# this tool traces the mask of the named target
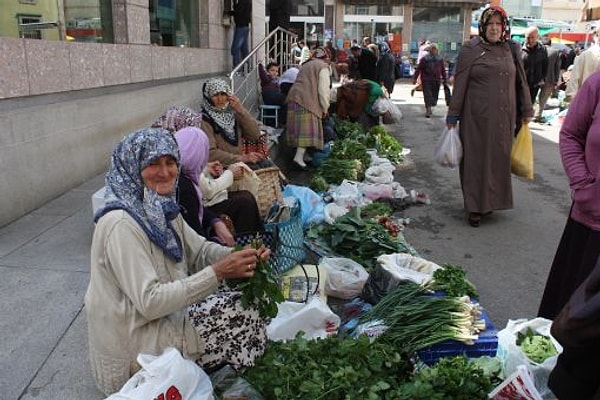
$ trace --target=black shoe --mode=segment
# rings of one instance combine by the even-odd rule
[[[480,225],[481,221],[481,214],[477,213],[469,213],[468,220],[469,224],[473,227],[477,227]]]
[[[412,89],[411,92],[411,97],[414,97],[415,89]]]
[[[293,159],[292,164],[294,169],[300,171],[309,171],[308,165],[303,166],[299,164],[294,160]]]

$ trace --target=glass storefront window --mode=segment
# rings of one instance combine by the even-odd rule
[[[70,41],[85,42],[101,42],[110,43],[114,42],[112,20],[112,7],[111,0],[63,0],[66,32],[66,40]]]
[[[293,5],[291,14],[295,16],[307,16],[311,17],[324,15],[324,0],[307,0],[300,2],[293,2],[296,3],[302,3]]]
[[[149,0],[150,24],[151,43],[156,45],[169,46],[194,47],[199,47],[199,19],[198,0]]]
[[[416,58],[418,53],[418,41],[422,38],[437,43],[439,50],[441,56],[450,60],[456,57],[462,45],[463,40],[464,18],[463,13],[459,7],[450,7],[446,8],[438,7],[421,8],[415,7],[413,10],[413,24],[410,47],[411,57]]]
[[[345,7],[345,14],[358,15],[372,15],[387,16],[392,15],[392,6],[388,5],[354,5],[346,4]]]

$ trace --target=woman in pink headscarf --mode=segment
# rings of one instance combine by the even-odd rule
[[[186,127],[176,132],[175,137],[179,147],[181,162],[181,171],[178,187],[178,200],[182,210],[182,214],[187,223],[202,236],[211,237],[211,228],[214,233],[221,241],[230,246],[234,246],[234,239],[231,232],[246,233],[262,232],[264,229],[255,198],[251,192],[244,190],[227,193],[226,188],[232,184],[234,179],[240,178],[244,172],[243,168],[235,164],[222,171],[217,179],[211,176],[207,165],[219,162],[208,163],[209,155],[209,139],[204,131],[195,127]],[[215,187],[220,188],[222,193],[218,196],[213,196],[208,204],[205,204],[207,197],[202,188],[206,186],[206,180],[212,181],[211,190],[216,192]],[[231,225],[227,226],[223,220],[231,219]],[[218,166],[211,165],[210,171],[214,171]]]

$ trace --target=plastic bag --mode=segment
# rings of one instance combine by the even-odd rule
[[[303,337],[307,339],[325,338],[330,335],[335,334],[340,324],[340,318],[329,307],[323,300],[318,297],[313,297],[307,303],[285,302],[278,304],[278,314],[269,324],[266,329],[268,338],[275,341],[280,340],[290,340],[294,338],[298,332],[304,332]]]
[[[391,199],[394,195],[394,191],[391,185],[392,184],[390,184],[361,183],[359,187],[362,194],[368,199],[374,201],[378,199]]]
[[[301,205],[302,221],[303,226],[306,227],[311,224],[319,224],[325,219],[324,210],[325,204],[321,196],[308,187],[287,184],[281,194],[286,197],[293,197],[297,198]]]
[[[542,400],[542,397],[536,389],[530,373],[524,365],[519,365],[516,371],[507,378],[488,395],[489,398],[493,400]]]
[[[373,305],[377,304],[385,295],[394,290],[404,282],[409,281],[421,284],[425,283],[431,279],[435,270],[441,268],[439,265],[419,257],[404,253],[393,253],[395,254],[382,255],[377,258],[377,263],[374,269],[370,274],[363,288],[361,297]]]
[[[532,180],[534,176],[533,151],[532,136],[528,124],[523,124],[520,129],[513,144],[510,157],[511,163],[511,172],[517,176]]]
[[[168,399],[195,400],[214,400],[212,384],[208,376],[195,362],[183,358],[176,348],[167,348],[160,357],[147,354],[138,354],[137,361],[142,368],[127,381],[120,391],[110,396],[105,400],[143,400],[163,398]]]
[[[544,318],[535,318],[531,320],[523,319],[509,320],[506,327],[498,332],[498,351],[497,355],[502,362],[504,376],[508,376],[514,373],[519,365],[524,365],[533,377],[535,385],[541,396],[545,399],[551,399],[555,398],[551,391],[547,386],[549,375],[556,364],[558,355],[550,357],[540,364],[530,360],[516,343],[518,332],[525,333],[529,327],[535,332],[549,337],[559,353],[562,352],[562,346],[551,336],[550,331],[552,321]]]
[[[434,159],[439,165],[450,168],[454,168],[458,167],[461,161],[463,153],[462,144],[459,136],[458,125],[450,129],[445,128],[436,146],[434,154]]]
[[[325,283],[325,294],[342,299],[350,299],[360,295],[369,274],[359,263],[347,258],[342,258],[324,257],[319,264],[319,268],[324,268],[327,272],[327,279]]]
[[[365,171],[365,182],[370,183],[390,183],[394,181],[394,177],[393,173],[395,168],[390,162],[390,164],[371,166]]]

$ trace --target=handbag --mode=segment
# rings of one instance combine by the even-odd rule
[[[279,274],[286,272],[304,261],[305,256],[304,241],[304,233],[302,221],[301,203],[296,200],[293,205],[274,203],[267,215],[265,219],[265,230],[273,235],[272,250],[272,254],[270,260],[271,264]]]
[[[511,172],[517,176],[532,180],[534,176],[533,157],[533,153],[532,136],[528,124],[523,124],[520,129],[513,143],[510,156],[511,166]]]
[[[160,399],[189,400],[213,400],[213,388],[209,377],[195,362],[183,358],[179,351],[174,348],[167,348],[159,357],[148,354],[138,354],[137,361],[143,369],[133,375],[118,392],[111,395],[105,400],[137,400]]]

